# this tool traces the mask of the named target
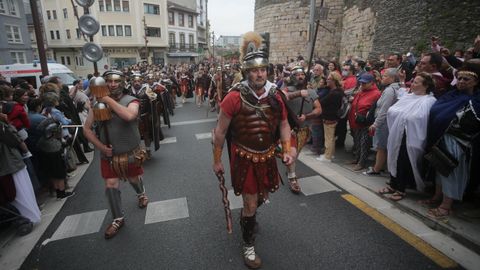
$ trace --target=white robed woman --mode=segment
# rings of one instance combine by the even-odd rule
[[[387,121],[389,132],[387,147],[388,151],[387,161],[389,171],[391,175],[390,185],[380,190],[379,194],[389,194],[389,198],[394,201],[398,201],[404,198],[406,195],[405,191],[407,187],[414,187],[421,192],[425,186],[421,173],[421,163],[425,151],[427,134],[427,126],[429,117],[430,109],[436,100],[430,93],[434,90],[435,85],[431,75],[422,72],[416,76],[411,86],[411,93],[401,96],[403,97],[389,109],[387,113]]]

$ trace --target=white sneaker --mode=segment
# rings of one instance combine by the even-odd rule
[[[326,158],[325,155],[320,155],[320,156],[316,158],[316,160],[324,162],[332,162],[332,160]]]
[[[25,159],[32,157],[32,155],[30,151],[26,151],[28,152],[22,153],[22,158]]]

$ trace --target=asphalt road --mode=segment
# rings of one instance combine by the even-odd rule
[[[178,125],[163,129],[166,137],[176,137],[176,142],[161,145],[160,150],[146,163],[144,179],[150,202],[149,208],[159,202],[176,199],[186,202],[188,212],[181,218],[146,224],[146,219],[156,215],[137,208],[134,191],[126,182],[121,185],[123,203],[126,215],[126,225],[115,238],[108,240],[103,239],[103,231],[111,220],[109,212],[97,222],[102,225],[91,233],[55,240],[51,240],[67,217],[108,209],[102,179],[99,173],[98,154],[75,189],[77,195],[68,200],[23,264],[21,269],[225,269],[245,269],[241,255],[241,233],[238,221],[240,209],[233,209],[234,231],[232,235],[228,235],[225,228],[225,221],[218,182],[211,170],[211,148],[210,139],[197,139],[195,135],[209,133],[215,124],[215,114],[209,113],[208,118],[205,107],[199,109],[191,100],[182,107],[177,108],[171,120]],[[284,186],[270,197],[270,203],[260,208],[257,219],[260,225],[260,231],[257,237],[256,250],[263,260],[263,269],[440,269],[436,264],[388,230],[342,198],[344,191],[331,191],[308,196],[293,194]],[[314,171],[300,163],[297,167],[298,177],[316,176]],[[80,223],[73,225],[81,229],[91,225]],[[203,122],[187,124],[192,120],[207,120]],[[227,177],[227,187],[231,186]],[[225,166],[227,154],[224,153]]]

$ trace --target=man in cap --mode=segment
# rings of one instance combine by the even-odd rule
[[[365,168],[370,147],[370,142],[368,134],[368,129],[370,124],[367,120],[367,114],[374,103],[380,98],[381,94],[376,85],[374,80],[374,76],[366,72],[359,77],[360,91],[354,96],[351,108],[348,114],[349,125],[352,131],[354,139],[354,148],[355,160],[349,163],[356,164],[356,166],[352,169],[355,171],[359,171]]]
[[[97,103],[90,112],[84,125],[84,133],[86,138],[100,150],[101,154],[101,174],[105,181],[106,194],[110,207],[112,213],[113,221],[107,228],[105,232],[105,239],[113,238],[124,224],[124,214],[121,203],[121,197],[119,187],[119,179],[128,180],[131,185],[134,189],[137,195],[139,208],[145,208],[148,203],[148,199],[146,195],[142,179],[143,171],[142,164],[145,159],[146,153],[140,149],[140,136],[138,128],[138,120],[140,103],[138,99],[126,94],[124,87],[124,76],[122,72],[114,70],[108,70],[103,75],[105,80],[100,77],[94,78],[90,81],[90,87],[104,87],[106,80],[106,85],[109,91],[109,95],[102,97],[97,97]],[[111,111],[111,117],[108,119],[95,119],[94,114],[94,110],[102,110],[102,108],[107,111]],[[97,135],[92,129],[94,122],[97,122]]]
[[[307,84],[305,71],[302,66],[295,66],[292,71],[290,83],[284,90],[288,100],[286,104],[290,110],[294,112],[297,116],[297,121],[300,128],[292,131],[293,137],[297,139],[297,135],[301,136],[309,133],[308,131],[311,120],[319,116],[322,112],[316,89],[311,89],[305,90],[306,84]],[[291,163],[293,164],[287,166],[287,174],[290,189],[293,193],[297,194],[301,191],[296,174],[296,162]],[[298,155],[297,149],[301,149],[299,145],[293,144],[292,149],[294,155]],[[301,129],[304,134],[299,134]],[[299,142],[299,140],[295,140],[295,142]]]
[[[288,165],[292,163],[294,159],[290,152],[290,127],[287,117],[287,112],[283,99],[282,94],[273,83],[267,81],[268,54],[264,51],[258,49],[262,44],[262,37],[253,31],[244,35],[241,51],[242,67],[247,79],[236,85],[229,92],[221,103],[217,126],[214,130],[213,143],[213,153],[214,157],[213,170],[217,175],[225,173],[221,158],[224,143],[228,130],[230,135],[227,139],[230,156],[230,166],[232,183],[236,196],[242,195],[243,205],[240,221],[243,238],[243,255],[245,264],[250,268],[255,269],[261,267],[261,261],[254,248],[255,237],[254,230],[256,223],[256,213],[257,207],[267,200],[269,192],[274,192],[279,188],[280,177],[275,158],[275,148],[279,140],[282,144],[282,161]]]

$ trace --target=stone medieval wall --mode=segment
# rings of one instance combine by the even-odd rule
[[[308,59],[308,37],[309,15],[309,0],[286,1],[284,0],[256,0],[255,7],[255,17],[254,30],[260,32],[270,32],[270,62],[275,63],[285,62],[287,59],[296,58],[299,54]],[[328,20],[321,23],[325,27],[319,27],[314,55],[332,57],[337,55],[337,49],[340,44],[341,36],[341,30],[343,11],[343,0],[327,0],[326,3],[330,8]],[[321,5],[318,1],[317,6]]]
[[[405,52],[412,46],[417,55],[421,52],[429,50],[429,37],[435,35],[440,37],[443,45],[453,50],[459,48],[465,49],[472,45],[474,39],[480,32],[480,0],[459,1],[441,0],[426,0],[422,1],[412,0],[325,0],[323,5],[329,8],[328,21],[322,21],[319,29],[315,51],[315,55],[324,58],[338,57],[343,60],[346,55],[354,55],[364,58],[373,57],[394,51]],[[272,62],[285,62],[286,58],[295,58],[299,53],[307,58],[307,49],[309,14],[309,0],[286,1],[282,0],[256,0],[255,7],[255,31],[271,33],[271,44],[270,53]],[[322,0],[317,0],[317,8]]]

